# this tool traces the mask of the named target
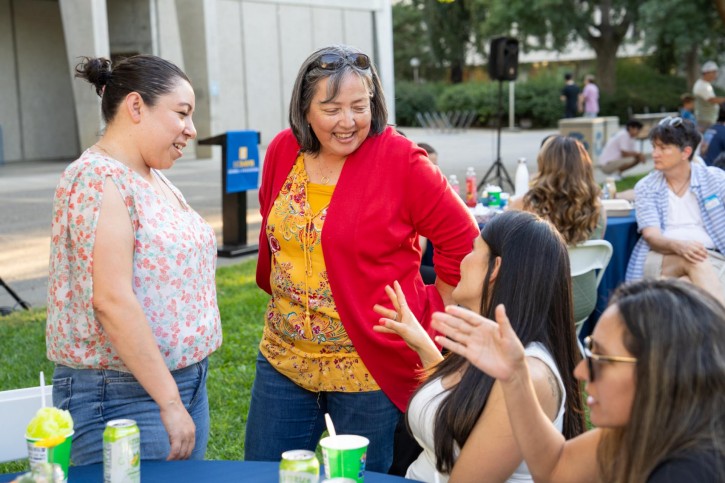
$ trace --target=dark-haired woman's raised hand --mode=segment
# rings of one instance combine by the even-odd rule
[[[411,349],[418,353],[424,367],[428,368],[442,359],[442,355],[426,331],[421,325],[407,304],[405,296],[399,283],[395,280],[393,288],[386,286],[385,291],[395,309],[391,309],[377,304],[372,309],[383,317],[379,321],[379,325],[373,326],[373,330],[381,333],[396,334],[402,338]]]
[[[509,381],[525,364],[525,355],[524,348],[511,326],[503,305],[497,305],[495,312],[497,323],[470,310],[456,306],[446,306],[446,313],[438,312],[433,314],[432,327],[443,335],[436,337],[436,341],[443,347],[466,358],[469,362],[492,377],[505,382]]]

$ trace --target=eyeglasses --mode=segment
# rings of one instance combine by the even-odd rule
[[[337,70],[345,64],[348,64],[359,69],[364,70],[369,69],[371,64],[369,58],[366,54],[360,53],[351,53],[344,56],[336,53],[327,53],[320,56],[316,62],[316,66],[324,70]]]
[[[660,126],[679,127],[683,125],[683,120],[681,117],[677,117],[667,116],[658,123]]]
[[[584,355],[588,365],[589,375],[589,382],[594,382],[596,373],[595,368],[595,363],[610,362],[637,363],[637,359],[632,357],[620,356],[610,356],[595,354],[591,352],[592,345],[592,341],[591,337],[586,337],[584,341]]]

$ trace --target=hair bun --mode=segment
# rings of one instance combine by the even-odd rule
[[[111,67],[111,61],[101,57],[97,58],[83,57],[83,61],[78,64],[75,69],[75,76],[84,79],[95,86],[96,93],[100,96],[102,95],[104,87],[108,84],[112,74]]]

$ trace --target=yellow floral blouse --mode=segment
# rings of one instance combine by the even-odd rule
[[[327,211],[335,186],[322,185],[309,183],[304,164],[304,156],[300,154],[272,207],[266,229],[272,252],[272,268],[270,278],[272,294],[266,313],[266,323],[260,347],[261,352],[276,369],[300,386],[311,391],[357,392],[379,390],[379,385],[375,382],[356,351],[339,317],[328,280],[321,242],[321,235]]]

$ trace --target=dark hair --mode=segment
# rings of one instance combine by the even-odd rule
[[[568,81],[573,79],[573,77],[572,73],[568,72],[564,74],[564,78],[567,82]]]
[[[428,155],[435,154],[438,152],[429,144],[425,143],[418,143],[419,147],[425,150]]]
[[[154,106],[159,97],[172,91],[180,80],[190,81],[184,72],[171,62],[156,56],[143,54],[124,58],[112,67],[111,61],[105,58],[97,58],[83,57],[83,61],[78,64],[75,69],[75,77],[81,78],[94,85],[96,92],[101,98],[101,108],[104,121],[108,124],[115,116],[119,106],[130,92],[137,92],[146,104]]]
[[[643,127],[643,123],[636,119],[631,119],[629,120],[628,120],[625,126],[627,128],[633,128],[642,129]]]
[[[691,161],[697,146],[701,140],[701,136],[694,124],[690,121],[682,118],[681,122],[678,126],[672,125],[667,122],[663,124],[656,124],[649,133],[649,138],[652,143],[658,141],[666,145],[674,145],[682,149],[688,146],[692,148],[692,152],[689,157]]]
[[[508,211],[496,216],[486,224],[481,234],[490,251],[489,266],[485,275],[480,314],[493,319],[496,305],[504,304],[516,334],[525,346],[533,342],[540,342],[551,353],[561,376],[566,393],[566,406],[563,433],[568,440],[584,431],[583,411],[579,384],[572,375],[579,358],[574,322],[569,259],[565,243],[552,224],[531,213],[519,211]],[[469,365],[463,357],[449,353],[430,375],[431,379],[446,376],[465,368],[459,383],[450,389],[436,412],[434,427],[436,467],[440,472],[449,473],[453,467],[455,443],[463,447],[485,407],[495,379]],[[496,257],[502,258],[496,281],[489,293],[489,283]]]
[[[342,45],[333,45],[318,50],[313,53],[303,62],[295,81],[291,97],[289,113],[289,124],[302,151],[313,154],[317,154],[322,146],[306,120],[318,83],[325,78],[329,78],[326,100],[332,100],[339,94],[340,84],[345,77],[351,74],[359,76],[365,84],[370,94],[370,105],[372,118],[369,136],[382,133],[386,126],[388,114],[381,82],[372,61],[369,68],[362,69],[346,61],[340,63],[335,69],[323,69],[317,65],[320,57],[326,54],[332,54],[337,55],[345,59],[352,55],[362,53],[353,47]]]
[[[680,96],[680,101],[684,106],[684,104],[689,102],[693,102],[695,99],[694,95],[693,95],[689,93],[685,93]]]
[[[598,461],[604,481],[644,481],[657,466],[664,461],[691,451],[713,452],[716,479],[721,482],[725,476],[725,325],[725,308],[711,295],[690,283],[672,279],[662,280],[645,280],[619,286],[609,305],[616,305],[625,329],[623,339],[624,346],[636,359],[636,387],[629,424],[623,427],[605,430],[598,451]]]

